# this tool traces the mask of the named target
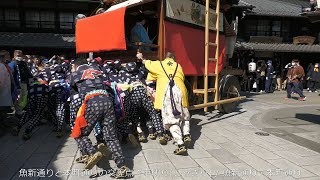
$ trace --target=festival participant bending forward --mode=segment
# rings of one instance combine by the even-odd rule
[[[190,128],[190,123],[189,125],[190,115],[188,109],[188,101],[187,90],[184,83],[184,74],[182,69],[180,65],[174,61],[174,53],[168,52],[165,60],[161,61],[157,61],[145,60],[140,52],[137,54],[137,58],[143,60],[143,63],[149,72],[147,80],[156,80],[156,94],[155,101],[154,105],[156,110],[162,110],[162,115],[163,123],[165,128],[170,131],[178,147],[174,152],[174,154],[179,155],[186,153],[187,151],[186,144],[187,146],[191,143]]]
[[[112,98],[110,97],[105,89],[103,82],[102,72],[93,66],[85,65],[86,61],[83,59],[78,59],[73,66],[77,70],[71,74],[70,84],[72,88],[78,92],[80,96],[84,97],[83,102],[78,112],[72,132],[71,136],[76,139],[81,147],[83,142],[90,156],[85,165],[85,169],[92,169],[102,157],[102,153],[100,152],[93,146],[91,141],[88,136],[90,134],[97,122],[101,122],[103,134],[107,145],[110,149],[112,153],[112,157],[118,168],[112,176],[116,178],[124,178],[128,176],[129,170],[125,165],[125,159],[118,139],[116,135],[116,122]]]

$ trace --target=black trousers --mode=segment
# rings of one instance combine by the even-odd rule
[[[268,93],[272,93],[273,91],[273,79],[272,78],[268,78],[265,83],[265,92]]]
[[[77,95],[72,95],[70,98],[70,125],[73,129],[75,118],[76,120],[77,113],[82,104],[82,98],[78,95],[80,94],[75,94]],[[77,138],[74,140],[76,140],[79,150],[80,148],[81,155],[89,155],[89,153],[84,143],[81,142],[81,139]]]
[[[85,118],[88,125],[84,128],[81,129],[81,136],[75,140],[81,145],[79,146],[85,147],[89,154],[93,154],[97,151],[92,144],[92,143],[88,136],[94,128],[97,122],[100,122],[102,127],[103,138],[106,144],[111,151],[113,160],[115,161],[118,167],[124,166],[125,160],[119,141],[117,137],[116,124],[116,120],[114,110],[113,102],[111,98],[106,96],[97,96],[88,100],[87,105],[85,112]]]
[[[294,92],[298,93],[301,98],[305,97],[302,91],[301,92],[300,84],[302,83],[298,82],[288,82],[287,85],[287,97],[290,98],[291,98],[292,91],[293,92]]]
[[[242,89],[245,91],[249,91],[250,92],[252,88],[252,84],[253,85],[251,81],[253,81],[249,78],[245,79],[243,79],[242,85]]]
[[[314,81],[310,81],[310,87],[309,87],[312,92],[316,91],[316,86],[318,82]]]
[[[56,131],[61,131],[65,121],[65,106],[66,100],[64,96],[64,87],[60,86],[56,87],[52,87],[50,91],[49,92],[49,112],[53,118],[53,123],[55,127],[54,127]]]
[[[29,133],[38,125],[46,107],[48,99],[48,87],[45,85],[34,84],[34,85],[29,86],[28,91],[28,103],[26,107],[26,111],[18,122],[18,128],[20,129],[24,124],[28,123],[26,128],[26,132]]]
[[[141,110],[139,114],[139,121],[137,125],[139,127],[143,129],[145,126],[148,130],[149,134],[151,134],[155,133],[155,129],[150,117],[149,116],[148,112],[146,110],[142,109]]]
[[[80,97],[79,94],[75,94],[70,97],[70,105],[69,103],[70,109],[70,125],[73,129],[75,118],[76,120],[77,113],[82,104],[83,100],[84,99]],[[94,129],[94,134],[97,140],[97,142],[104,142],[102,130],[100,122],[97,122]],[[78,146],[82,155],[87,155],[89,154],[89,150],[87,150],[86,144],[81,142],[79,139],[76,139]],[[97,123],[99,126],[99,130],[97,130]]]
[[[150,118],[153,125],[158,134],[163,134],[164,132],[163,124],[161,119],[159,115],[157,114],[153,104],[151,98],[148,96],[147,91],[143,86],[138,86],[133,89],[124,99],[124,106],[125,114],[126,118],[125,118],[124,122],[118,125],[119,131],[123,134],[127,134],[133,129],[131,128],[135,129],[138,125],[138,123],[141,123],[140,118],[146,118],[146,117]],[[132,123],[132,127],[129,128],[129,127]],[[144,115],[143,112],[147,112]],[[151,123],[147,123],[150,125],[151,127]]]
[[[256,92],[258,92],[265,89],[265,77],[260,77],[256,79],[257,89],[256,87]]]

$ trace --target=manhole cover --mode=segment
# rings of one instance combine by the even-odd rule
[[[254,134],[261,136],[269,136],[269,134],[264,132],[257,132]]]

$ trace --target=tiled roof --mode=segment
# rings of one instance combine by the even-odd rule
[[[245,6],[250,7],[254,6],[253,10],[249,13],[248,14],[256,15],[277,16],[278,16],[299,17],[301,12],[301,7],[309,7],[309,1],[305,0],[240,0],[238,7],[239,6]]]
[[[233,7],[247,7],[249,8],[252,7],[250,8],[255,7],[253,5],[246,2],[242,0],[240,0],[238,4],[233,5]]]
[[[314,23],[319,23],[320,21],[320,10],[316,10],[318,11],[308,12],[301,13],[302,16],[307,17],[308,17],[311,22]]]
[[[275,44],[261,43],[241,43],[237,42],[235,46],[235,49],[240,50],[246,50],[263,51],[282,52],[287,52],[314,53],[320,53],[320,45],[302,45],[288,44],[282,43],[278,44],[274,43]]]
[[[75,38],[73,34],[64,34],[42,33],[18,33],[4,32],[0,32],[0,46],[21,47],[38,47],[59,48],[75,48]]]

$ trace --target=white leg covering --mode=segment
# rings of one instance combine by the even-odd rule
[[[177,142],[178,145],[182,145],[183,144],[182,135],[181,128],[177,125],[173,125],[170,127],[170,131],[173,137],[175,142]]]
[[[181,124],[181,126],[180,126],[182,130],[184,136],[185,135],[189,135],[190,133],[190,121],[182,121]]]
[[[180,121],[180,126],[183,132],[183,135],[189,135],[190,133],[190,114],[188,109],[184,107],[182,107],[182,118],[181,116],[182,121]]]

